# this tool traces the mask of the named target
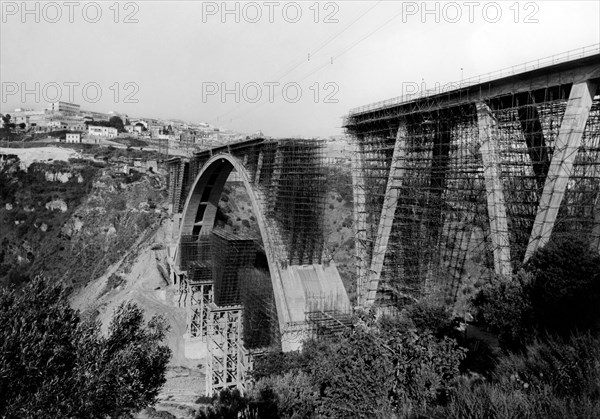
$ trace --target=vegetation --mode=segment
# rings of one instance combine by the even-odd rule
[[[0,139],[4,140],[9,141],[13,140],[14,135],[14,131],[16,127],[15,123],[11,122],[11,114],[0,114],[2,122],[2,128],[0,128]]]
[[[154,317],[145,325],[143,311],[132,303],[124,303],[116,310],[106,336],[101,335],[99,322],[83,321],[79,313],[70,308],[63,288],[39,277],[18,291],[0,288],[0,418],[43,418],[54,417],[117,418],[129,412],[136,411],[154,402],[165,379],[165,370],[170,357],[170,348],[161,344],[167,331],[165,319]]]
[[[136,172],[130,175],[110,176],[110,171],[102,178],[98,169],[105,164],[83,160],[67,162],[32,163],[27,171],[20,170],[17,159],[14,164],[5,166],[0,172],[0,275],[0,286],[21,286],[30,278],[40,274],[52,279],[61,280],[65,286],[79,286],[101,274],[106,267],[123,257],[141,235],[157,225],[161,215],[150,209],[150,202],[161,202],[164,196],[152,178]],[[48,180],[48,176],[54,174],[70,178],[65,182]],[[53,208],[52,203],[58,204],[61,208]]]
[[[497,278],[480,292],[474,301],[479,321],[488,326],[490,330],[498,335],[502,347],[507,350],[518,350],[523,348],[541,333],[566,337],[575,332],[595,329],[600,318],[600,255],[590,250],[588,244],[577,237],[564,237],[553,240],[535,254],[514,278]]]
[[[576,236],[555,239],[537,253],[511,278],[498,278],[482,289],[472,302],[478,326],[498,336],[499,348],[483,333],[466,335],[446,308],[422,302],[403,308],[397,315],[380,317],[378,321],[366,314],[356,319],[352,328],[336,338],[307,342],[301,352],[269,354],[255,361],[254,384],[244,396],[235,391],[226,391],[214,396],[209,406],[198,414],[198,418],[276,418],[391,418],[571,418],[600,418],[600,340],[598,333],[600,298],[600,257]]]
[[[66,162],[56,161],[50,164],[42,163],[32,163],[27,171],[17,170],[0,170],[0,222],[2,226],[0,230],[0,285],[19,285],[43,265],[47,265],[50,261],[41,256],[46,253],[53,254],[65,247],[65,243],[61,243],[60,232],[62,227],[92,188],[92,183],[98,169],[94,166],[85,164],[72,168]],[[68,173],[73,176],[66,182],[55,182],[47,180],[46,173]],[[52,210],[47,204],[57,200],[62,201],[66,206],[66,211]],[[18,253],[25,253],[21,260],[15,260]],[[81,176],[82,181],[80,183],[77,175]]]
[[[337,192],[339,195],[341,200],[345,201],[347,205],[353,202],[353,194],[351,174],[350,170],[347,167],[331,165],[326,167],[327,173],[326,180],[327,178],[327,192]]]
[[[256,361],[254,375],[256,379],[255,385],[246,397],[234,399],[238,412],[246,417],[273,417],[302,418],[321,417],[350,418],[388,418],[393,415],[425,410],[447,398],[459,371],[460,362],[464,357],[465,351],[459,347],[454,339],[447,337],[437,338],[430,330],[418,330],[404,319],[383,318],[385,320],[357,319],[357,325],[340,336],[329,340],[306,342],[302,352],[286,354],[274,353]],[[199,417],[226,417],[232,405],[223,402],[236,394],[216,395],[211,406],[206,413],[200,413]]]
[[[111,127],[116,128],[119,133],[124,132],[125,132],[123,120],[119,117],[117,116],[113,116],[107,121],[101,121],[103,120],[95,121],[85,121],[85,124],[88,125],[98,126]]]

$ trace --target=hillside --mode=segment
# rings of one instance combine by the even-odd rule
[[[62,281],[65,285],[77,288],[99,276],[129,248],[141,234],[153,231],[162,217],[166,215],[164,183],[165,178],[157,174],[133,172],[125,174],[115,164],[86,158],[71,158],[67,161],[55,160],[31,163],[27,166],[15,155],[7,155],[0,170],[0,224],[2,228],[0,234],[0,284],[18,286],[30,277],[39,274]]]
[[[123,162],[128,158],[125,150],[49,148],[1,149],[0,186],[0,241],[1,245],[0,286],[20,285],[39,273],[72,287],[71,304],[86,316],[99,320],[105,329],[115,309],[122,301],[132,300],[143,308],[148,318],[155,314],[162,314],[171,326],[166,340],[173,353],[167,374],[168,381],[160,395],[156,410],[166,410],[179,417],[190,417],[204,386],[203,361],[185,358],[186,313],[184,305],[180,303],[178,286],[167,284],[157,266],[166,262],[166,243],[172,231],[172,224],[167,211],[166,177],[163,173],[143,170],[130,172]],[[352,210],[349,169],[336,167],[330,169],[326,203],[325,232],[328,250],[333,255],[349,293],[354,293]],[[241,183],[229,182],[220,203],[217,226],[260,239],[257,223],[248,197]]]

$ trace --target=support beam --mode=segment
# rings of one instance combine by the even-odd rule
[[[366,285],[368,268],[367,229],[367,218],[365,198],[364,164],[358,138],[355,138],[353,142],[352,171],[353,197],[353,211],[355,231],[355,246],[357,290],[357,298],[359,306],[364,306],[364,299],[366,296]]]
[[[385,257],[399,197],[399,191],[404,173],[405,143],[407,136],[407,129],[404,121],[401,121],[397,132],[391,164],[387,182],[382,211],[377,233],[368,279],[365,302],[365,307],[369,307],[373,305],[375,301]]]
[[[496,274],[506,276],[512,273],[509,236],[506,208],[503,187],[501,177],[501,161],[497,141],[498,137],[497,128],[497,121],[488,105],[483,102],[476,103],[479,134],[480,150],[482,158],[490,232],[493,249],[494,267]]]
[[[256,169],[254,181],[254,184],[258,185],[260,180],[261,170],[262,172],[263,158],[263,152],[262,149],[259,153]]]
[[[554,149],[552,160],[539,204],[538,210],[532,230],[524,261],[526,262],[537,250],[545,245],[550,239],[562,201],[564,197],[568,182],[572,172],[575,159],[583,134],[591,107],[596,88],[595,84],[588,80],[573,85],[569,97]]]

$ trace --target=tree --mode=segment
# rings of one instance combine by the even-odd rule
[[[576,331],[594,330],[600,318],[600,255],[591,250],[586,242],[575,236],[566,236],[552,239],[547,245],[537,251],[524,266],[522,270],[512,277],[496,279],[482,289],[473,302],[478,312],[478,319],[499,336],[500,344],[507,350],[521,350],[539,333],[557,334],[565,337]]]
[[[589,244],[576,235],[554,238],[545,246],[534,254],[523,268],[532,275],[532,280],[528,288],[527,293],[535,314],[536,326],[541,330],[568,336],[575,330],[588,330],[594,328],[600,319],[600,255],[595,251],[591,250]]]
[[[11,124],[10,119],[11,121],[11,116],[10,114],[6,114],[1,116],[3,124],[3,127],[6,129],[8,129],[10,124]]]
[[[11,115],[9,114],[4,114],[6,115],[2,115],[2,117],[3,127],[6,133],[7,139],[10,141],[12,134],[13,129],[14,131],[15,125],[15,124],[11,122]]]
[[[137,126],[141,126],[142,131],[147,131],[147,129],[141,122],[137,122],[135,125],[137,128]]]
[[[0,418],[39,418],[56,417],[115,418],[153,403],[165,381],[165,370],[170,357],[170,348],[161,344],[167,331],[164,319],[155,316],[145,326],[142,310],[131,302],[124,303],[116,310],[106,337],[101,334],[99,321],[82,321],[79,313],[69,307],[66,293],[63,288],[44,279],[37,278],[20,290],[0,290]]]
[[[120,117],[116,116],[112,116],[108,121],[108,125],[112,127],[117,128],[118,132],[125,132],[124,124],[122,119]]]

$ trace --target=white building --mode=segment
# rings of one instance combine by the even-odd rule
[[[80,113],[80,105],[75,104],[66,102],[58,101],[60,102],[57,102],[51,103],[50,110],[57,112],[61,112]]]
[[[89,124],[88,130],[88,134],[91,135],[96,136],[100,136],[112,138],[117,137],[118,133],[117,129],[113,127],[98,126],[90,125]]]
[[[81,135],[78,133],[67,133],[66,136],[66,143],[80,143],[81,141]]]

